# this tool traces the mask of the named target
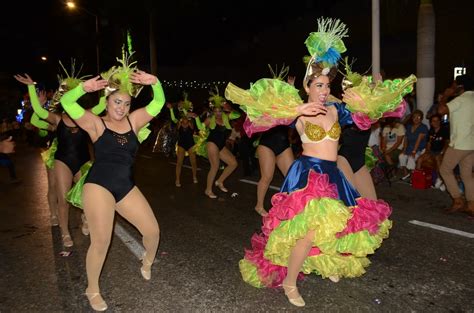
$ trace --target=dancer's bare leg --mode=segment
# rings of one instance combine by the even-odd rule
[[[293,152],[291,148],[287,148],[281,153],[277,156],[276,160],[276,164],[279,169],[283,175],[284,176],[286,176],[290,167],[294,160],[294,157]]]
[[[177,150],[177,154],[176,171],[175,169],[176,174],[175,183],[177,187],[180,187],[180,179],[181,171],[185,155],[185,151],[182,147],[178,146]]]
[[[197,167],[196,154],[193,149],[194,148],[191,148],[187,151],[188,153],[191,165],[193,178],[193,182],[196,183],[197,183]]]
[[[353,187],[357,189],[355,186],[356,183],[355,180],[354,174],[350,165],[346,158],[342,156],[338,155],[337,158],[337,166],[339,170],[341,170],[345,177]]]
[[[219,166],[220,161],[219,154],[219,150],[217,146],[213,143],[212,142],[208,142],[206,146],[207,148],[208,155],[208,159],[210,163],[210,168],[207,177],[207,181],[205,193],[209,196],[216,197],[212,190],[215,177],[216,177]]]
[[[304,238],[298,240],[292,250],[288,260],[287,275],[283,282],[283,287],[289,299],[295,299],[301,296],[296,287],[295,289],[298,275],[301,270],[303,264],[311,249],[313,240],[315,235],[314,231],[309,231]]]
[[[54,171],[54,167],[50,169],[48,168],[47,168],[48,190],[47,196],[48,200],[48,204],[50,209],[50,217],[52,225],[52,226],[56,226],[59,222],[58,217],[58,199],[57,194],[56,179]]]
[[[151,275],[151,266],[155,258],[159,243],[160,237],[160,231],[158,223],[150,205],[139,189],[135,186],[127,195],[124,199],[117,203],[117,212],[129,222],[136,227],[143,237],[143,243],[145,250],[142,271],[149,273],[146,275]]]
[[[236,158],[228,148],[224,147],[219,153],[219,156],[222,161],[227,164],[223,171],[219,177],[216,182],[221,185],[223,186],[224,182],[229,175],[237,168],[238,164]]]
[[[68,226],[69,210],[69,204],[66,199],[66,194],[71,188],[73,176],[69,168],[62,162],[55,159],[54,170],[56,181],[56,190],[58,202],[59,223],[63,240],[63,244],[66,246],[72,246],[73,243],[71,239]]]
[[[360,193],[362,197],[368,199],[373,200],[377,200],[377,196],[375,188],[372,177],[366,166],[365,165],[357,171],[354,175],[355,185],[356,190]]]
[[[255,209],[260,215],[265,216],[268,214],[264,207],[264,202],[266,193],[273,178],[276,162],[276,157],[271,149],[260,144],[257,148],[257,153],[259,162],[260,172],[260,179],[257,185],[257,202],[255,206]]]
[[[86,258],[86,266],[88,286],[85,292],[89,294],[100,293],[99,282],[100,275],[107,253],[111,241],[116,205],[115,200],[110,192],[101,186],[94,184],[86,183],[83,188],[83,206],[84,212],[88,221],[90,234],[90,244]],[[104,299],[99,295],[90,300],[91,305],[101,303]]]

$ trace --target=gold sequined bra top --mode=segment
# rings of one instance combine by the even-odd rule
[[[302,143],[318,143],[326,139],[334,141],[338,141],[341,133],[341,128],[337,120],[327,132],[321,126],[305,121],[304,126],[304,133],[300,136]]]

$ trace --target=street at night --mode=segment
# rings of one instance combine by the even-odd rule
[[[274,312],[297,311],[288,303],[282,289],[258,289],[243,283],[237,264],[250,244],[250,236],[260,228],[261,218],[254,210],[256,187],[240,180],[258,181],[258,171],[251,177],[243,177],[240,167],[227,182],[228,194],[217,191],[218,199],[210,199],[203,194],[208,165],[204,159],[199,159],[198,184],[193,184],[190,169],[183,169],[182,188],[174,187],[174,159],[152,152],[150,148],[142,148],[137,159],[136,172],[137,184],[150,202],[161,228],[161,241],[150,282],[144,281],[140,274],[141,237],[137,231],[121,218],[117,216],[112,244],[101,277],[102,288],[111,312]],[[436,189],[416,190],[406,183],[394,182],[390,187],[385,181],[377,186],[378,195],[393,206],[393,227],[388,238],[370,259],[372,263],[361,278],[343,279],[336,284],[313,274],[300,283],[300,291],[306,301],[305,312],[474,312],[474,272],[472,262],[474,255],[474,221],[463,214],[446,215],[442,210],[451,203],[446,193]],[[2,290],[0,312],[81,312],[90,310],[87,299],[83,294],[86,286],[85,256],[90,240],[80,232],[80,210],[75,208],[70,210],[70,226],[75,245],[67,250],[62,247],[58,227],[49,226],[49,213],[46,198],[46,173],[37,149],[20,145],[14,157],[22,183],[9,185],[3,181],[0,187],[2,219],[0,223],[0,250],[3,258],[0,273]],[[447,231],[416,225],[413,220],[447,228]],[[277,175],[271,185],[278,187],[282,177]],[[269,206],[269,196],[276,191],[270,189],[265,203]],[[63,250],[73,252],[66,257],[60,255]]]

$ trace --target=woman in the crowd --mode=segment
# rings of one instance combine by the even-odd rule
[[[207,178],[205,193],[209,198],[214,199],[218,197],[213,191],[213,184],[223,192],[228,192],[228,189],[223,185],[226,179],[236,169],[238,164],[236,158],[226,146],[226,142],[227,138],[230,134],[232,128],[228,120],[239,118],[240,114],[232,110],[231,106],[225,100],[218,92],[212,93],[209,99],[212,110],[212,114],[205,119],[202,123],[199,117],[196,117],[196,122],[198,127],[202,132],[204,128],[209,128],[209,133],[206,146],[208,159],[210,163],[210,167]],[[227,165],[217,180],[215,180],[221,159]]]
[[[171,120],[177,125],[178,133],[177,148],[176,174],[175,183],[176,187],[181,187],[181,172],[184,159],[186,154],[188,154],[190,160],[193,178],[193,183],[198,183],[197,176],[197,169],[196,154],[193,148],[195,144],[194,139],[194,125],[192,118],[197,116],[192,111],[193,107],[192,103],[187,98],[187,94],[184,95],[184,100],[179,102],[178,106],[181,116],[179,120],[175,116],[173,108],[171,104],[166,105],[170,109]]]
[[[35,83],[28,74],[22,75],[15,75],[15,79],[28,86],[28,90],[33,110],[37,114],[39,118],[46,121],[55,127],[58,141],[57,148],[54,159],[54,172],[58,202],[59,224],[64,247],[73,247],[73,241],[69,231],[69,204],[66,199],[66,194],[71,188],[73,182],[79,180],[80,176],[80,167],[91,159],[89,149],[89,139],[86,132],[80,128],[70,116],[65,112],[53,109],[50,111],[42,107],[38,99],[35,88]],[[73,68],[72,75],[66,74],[67,78],[60,78],[60,85],[58,90],[53,97],[53,108],[59,109],[59,98],[66,92],[77,86],[83,79],[74,77],[74,63]],[[98,104],[91,109],[92,114],[100,114],[105,108],[103,98]],[[88,234],[87,220],[83,217],[83,233]]]
[[[142,277],[148,281],[151,277],[151,269],[159,243],[159,225],[148,202],[133,181],[133,166],[139,143],[136,132],[148,123],[159,113],[165,101],[161,85],[156,77],[132,67],[133,63],[129,64],[126,54],[121,67],[114,67],[102,75],[103,79],[98,76],[83,83],[63,96],[60,101],[64,108],[80,127],[86,131],[94,144],[95,160],[88,174],[83,189],[83,208],[89,223],[91,242],[86,259],[88,286],[85,293],[93,310],[103,311],[108,308],[100,293],[99,278],[111,240],[115,213],[117,212],[138,229],[143,236],[143,242],[145,249],[140,270]],[[76,101],[86,93],[94,92],[106,88],[106,115],[101,118],[84,110]],[[147,106],[130,112],[131,96],[137,96],[143,85],[151,85],[155,97]]]
[[[422,123],[423,117],[423,112],[419,110],[415,110],[412,114],[411,118],[411,122],[406,127],[406,133],[404,142],[402,152],[399,156],[399,165],[403,172],[402,173],[403,175],[402,180],[408,179],[411,175],[411,171],[415,169],[417,160],[419,156],[423,153],[426,145],[426,137],[428,133],[428,127]]]

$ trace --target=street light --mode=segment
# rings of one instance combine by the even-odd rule
[[[101,73],[100,72],[99,43],[99,19],[98,15],[93,13],[86,9],[82,7],[77,6],[75,2],[73,1],[68,1],[67,0],[66,5],[69,10],[79,9],[92,16],[95,17],[95,22],[96,42],[96,57],[97,69],[97,73]]]

